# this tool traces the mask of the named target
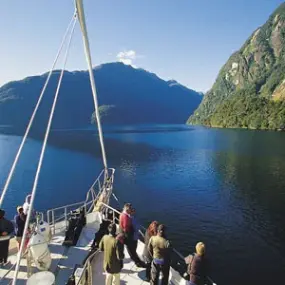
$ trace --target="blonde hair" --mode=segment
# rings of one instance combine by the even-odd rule
[[[20,210],[21,208],[23,212],[23,206],[17,206],[17,211],[19,214]]]
[[[205,244],[202,242],[198,242],[196,245],[196,253],[201,256],[203,256],[205,253]]]

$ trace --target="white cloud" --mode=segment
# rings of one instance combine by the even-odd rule
[[[119,61],[127,65],[132,65],[132,59],[126,58],[120,58]]]
[[[123,58],[135,59],[136,57],[136,52],[134,50],[131,50],[127,51],[122,51],[117,54],[117,58],[121,59],[121,58],[125,59]]]
[[[116,56],[118,61],[123,63],[127,65],[132,65],[133,67],[137,67],[134,65],[134,61],[138,58],[140,58],[143,56],[137,55],[136,51],[132,50],[127,50],[129,51],[122,51],[117,54],[117,56]]]

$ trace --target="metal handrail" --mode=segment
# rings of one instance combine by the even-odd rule
[[[87,213],[89,213],[91,208],[90,206],[90,209],[88,211],[86,210],[88,206],[93,204],[94,202],[93,200],[86,203],[84,201],[68,205],[54,209],[48,210],[47,213],[47,221],[51,226],[53,229],[53,233],[55,233],[55,224],[61,221],[65,221],[67,224],[67,221],[70,215],[71,215],[71,211],[67,209],[74,208],[78,209],[76,208],[84,207]],[[54,213],[59,210],[64,210],[64,213],[56,217]],[[50,214],[52,214],[52,218],[50,221]]]
[[[88,269],[88,267],[91,268],[91,264],[92,260],[96,254],[97,254],[101,251],[99,249],[97,250],[89,256],[88,257],[85,262],[83,268],[81,275],[78,282],[77,281],[77,285],[78,283],[79,285],[83,278],[83,277]],[[91,279],[90,285],[91,284],[93,284]],[[87,275],[90,276],[92,276],[92,274]]]
[[[123,212],[121,212],[110,206],[102,202],[101,203],[102,205],[116,213],[120,215]],[[172,250],[179,256],[177,257],[179,257],[184,260],[185,257],[178,251],[175,249]],[[144,227],[145,226],[140,225],[138,226],[144,231],[148,230]],[[145,235],[141,230],[139,231],[143,238]],[[116,222],[114,221],[119,219],[113,216],[113,222]]]
[[[109,205],[105,204],[106,203],[101,202],[102,205],[107,208],[120,215],[122,212],[119,211]],[[172,251],[181,259],[185,262],[185,257],[178,251],[174,248],[172,248]],[[216,284],[208,275],[207,277],[208,281],[213,285],[217,285]],[[140,225],[138,226],[144,231],[148,230],[144,227],[145,226]],[[113,224],[117,219],[117,221],[120,219],[116,218],[113,214]],[[139,232],[144,239],[144,237],[145,235],[140,229]]]
[[[16,267],[16,263],[12,264],[11,266],[7,271],[0,279],[0,283],[6,279],[6,278],[12,270]],[[27,248],[25,252],[23,255],[24,256],[27,254],[28,250]],[[10,283],[7,284],[12,284],[13,279],[12,281],[11,279]]]
[[[7,275],[13,270],[16,265],[16,263],[14,263],[7,271],[0,279],[0,282],[5,280]]]
[[[84,204],[85,201],[80,201],[82,202],[78,202],[71,204],[70,204],[63,206],[51,209],[50,208],[47,212],[55,211],[63,209],[67,207],[76,206],[77,205]]]
[[[109,184],[113,185],[115,169],[113,168],[109,168],[107,174],[105,169],[103,169],[100,173],[87,192],[85,200],[80,202],[74,203],[59,207],[51,209],[48,210],[46,214],[47,216],[47,221],[53,228],[53,232],[55,235],[55,225],[56,223],[61,221],[65,221],[65,225],[67,224],[67,220],[70,215],[70,208],[77,208],[84,207],[86,213],[90,213],[92,210],[95,203],[105,189],[104,187],[105,185],[99,181],[104,179],[104,183],[105,182],[107,177],[111,179]],[[55,217],[55,212],[60,212],[58,211],[62,211],[59,216],[60,217]],[[96,185],[98,186],[98,190],[97,195],[94,189]]]

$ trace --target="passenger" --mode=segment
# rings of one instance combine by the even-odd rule
[[[14,219],[16,227],[15,229],[16,231],[16,238],[18,245],[18,251],[20,248],[22,239],[24,231],[25,224],[26,220],[26,216],[23,212],[23,208],[22,206],[18,206],[17,209],[18,214],[16,215]]]
[[[132,244],[132,254],[133,258],[132,258],[135,262],[137,267],[141,267],[146,268],[146,263],[142,261],[139,257],[137,253],[137,248],[140,232],[139,233],[140,227],[140,226],[135,216],[136,210],[135,212],[135,208],[132,208],[131,211],[131,216],[134,233]]]
[[[124,233],[125,237],[133,236],[134,232],[132,225],[131,215],[130,217],[130,215],[132,206],[130,203],[126,203],[124,206],[122,213],[120,215],[119,220],[119,224],[120,230]]]
[[[124,251],[124,235],[123,233],[119,233],[116,237],[117,243],[118,241],[118,246],[120,247],[120,251],[121,249],[123,253]],[[123,258],[121,261],[121,266],[123,269]]]
[[[138,240],[139,238],[139,234],[140,226],[135,216],[136,210],[135,212],[135,208],[132,208],[131,211],[131,218],[134,231],[134,238],[133,236],[134,244],[134,248],[136,252]]]
[[[198,242],[196,245],[196,253],[192,255],[189,255],[185,260],[188,265],[188,269],[187,272],[190,276],[190,280],[188,284],[191,285],[202,285],[207,283],[208,270],[207,261],[205,257],[205,244],[202,242]]]
[[[104,236],[101,241],[99,245],[99,249],[104,252],[104,264],[103,266],[106,273],[106,280],[105,284],[108,285],[113,285],[111,284],[120,285],[120,272],[123,266],[124,252],[123,254],[124,247],[123,243],[118,239],[116,239],[116,224],[110,224],[108,228],[109,234]]]
[[[151,268],[152,256],[149,251],[148,248],[149,241],[151,237],[157,235],[158,222],[157,221],[153,221],[149,226],[147,230],[146,231],[144,239],[145,246],[144,247],[143,256],[146,263],[146,278],[147,282],[150,282],[150,272]]]
[[[0,265],[7,265],[8,263],[8,257],[10,238],[9,239],[8,236],[12,233],[13,233],[14,229],[12,222],[8,220],[4,217],[5,215],[5,211],[1,209],[0,210],[0,236],[2,237],[2,241],[0,238]],[[6,240],[4,237],[6,237],[8,238]]]
[[[158,285],[159,277],[160,273],[162,273],[162,278],[161,285],[166,285],[168,284],[171,259],[171,247],[170,242],[166,239],[165,230],[165,226],[161,224],[158,227],[156,236],[151,236],[148,247],[150,254],[154,257],[151,266],[151,280],[150,284],[154,285]]]
[[[120,216],[119,220],[119,224],[120,232],[124,234],[124,239],[126,247],[131,259],[134,261],[137,267],[145,267],[145,265],[143,261],[139,258],[136,251],[135,244],[136,244],[134,239],[135,233],[135,226],[134,228],[132,217],[131,218],[132,207],[130,203],[128,203],[124,205],[123,211]]]
[[[32,195],[30,194],[26,196],[25,203],[23,205],[23,212],[26,216],[27,215],[30,207],[31,197]]]

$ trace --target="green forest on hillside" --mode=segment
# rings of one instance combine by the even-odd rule
[[[216,127],[243,128],[281,130],[285,130],[285,20],[285,4],[283,2],[269,18],[267,22],[261,27],[255,30],[249,38],[239,50],[233,54],[222,68],[212,88],[206,93],[201,104],[187,122],[191,124],[201,124]]]
[[[222,104],[218,108],[209,120],[205,122],[206,125],[216,127],[240,128],[261,129],[281,130],[285,130],[285,101],[273,101],[268,99],[264,97],[257,96],[254,94],[250,95],[245,91],[241,91],[239,95],[227,100]]]

